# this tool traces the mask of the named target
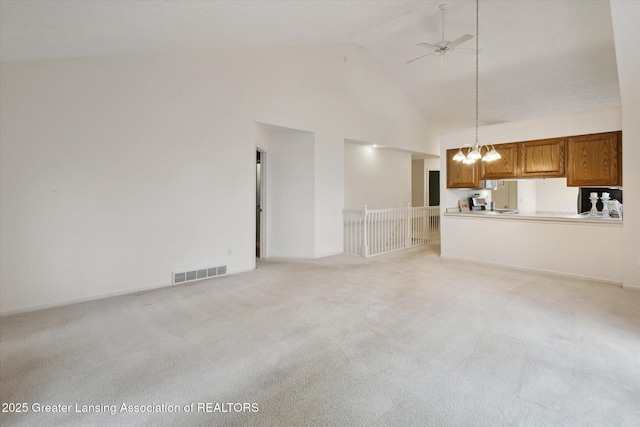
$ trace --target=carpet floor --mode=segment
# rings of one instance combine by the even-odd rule
[[[184,285],[0,318],[0,423],[4,426],[112,425],[329,426],[640,426],[640,293],[604,284],[441,259],[433,245],[367,259],[344,255],[315,260],[263,260],[255,271]]]

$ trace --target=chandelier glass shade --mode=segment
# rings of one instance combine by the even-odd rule
[[[496,151],[494,146],[490,144],[486,145],[479,145],[478,132],[479,102],[479,70],[478,66],[479,60],[479,0],[476,0],[476,50],[475,54],[476,58],[475,75],[476,102],[475,107],[475,145],[464,144],[453,157],[453,160],[462,162],[466,164],[472,164],[481,159],[483,161],[489,162],[500,159],[501,157],[500,153]],[[464,148],[467,148],[466,154],[462,152]],[[486,151],[483,156],[482,152],[484,148]]]
[[[474,163],[478,160],[489,162],[502,158],[500,154],[492,144],[480,146],[477,141],[474,145],[464,144],[453,157],[453,160],[462,162],[466,164],[470,164]],[[483,150],[486,154],[482,155]],[[463,152],[466,148],[466,154]]]

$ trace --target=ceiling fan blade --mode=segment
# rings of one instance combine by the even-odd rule
[[[448,48],[452,48],[457,46],[475,37],[469,34],[466,34],[453,41],[447,45]]]
[[[429,53],[425,55],[423,55],[414,59],[410,60],[406,62],[407,64],[418,60],[430,55],[431,55],[435,52],[430,52],[432,53]]]
[[[441,47],[436,45],[425,43],[420,43],[416,45],[429,48],[436,50],[439,50],[440,48]]]

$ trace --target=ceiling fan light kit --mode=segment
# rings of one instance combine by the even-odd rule
[[[479,69],[478,65],[479,59],[479,0],[476,0],[476,49],[475,88],[476,90],[475,95],[476,99],[475,108],[475,145],[465,143],[454,156],[453,160],[462,162],[466,164],[472,164],[481,159],[483,161],[489,162],[497,160],[502,157],[492,144],[480,145],[478,135],[479,119]],[[467,146],[467,154],[465,155],[462,150]],[[487,150],[483,157],[482,153],[483,149]]]

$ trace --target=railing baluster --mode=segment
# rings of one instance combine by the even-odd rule
[[[384,252],[385,239],[386,235],[386,222],[387,214],[383,212],[384,213],[380,213],[380,221],[381,237],[382,237],[379,242],[378,254]]]
[[[384,241],[385,237],[385,216],[386,216],[384,212],[380,212],[382,213],[379,213],[379,223],[380,237],[378,244],[378,254],[380,254],[383,250]]]
[[[344,210],[343,217],[344,240],[343,244],[344,252],[365,257],[386,253],[412,247],[428,244],[439,241],[440,227],[440,207],[419,207],[413,208],[409,206],[405,208],[369,210],[366,206],[361,210]]]
[[[378,239],[377,251],[378,255],[382,250],[382,245],[384,241],[384,213],[379,213],[378,216],[378,226],[379,234],[382,238]]]
[[[377,238],[380,234],[380,214],[376,214],[376,228],[374,229],[376,232],[376,254],[380,251],[380,239]]]

